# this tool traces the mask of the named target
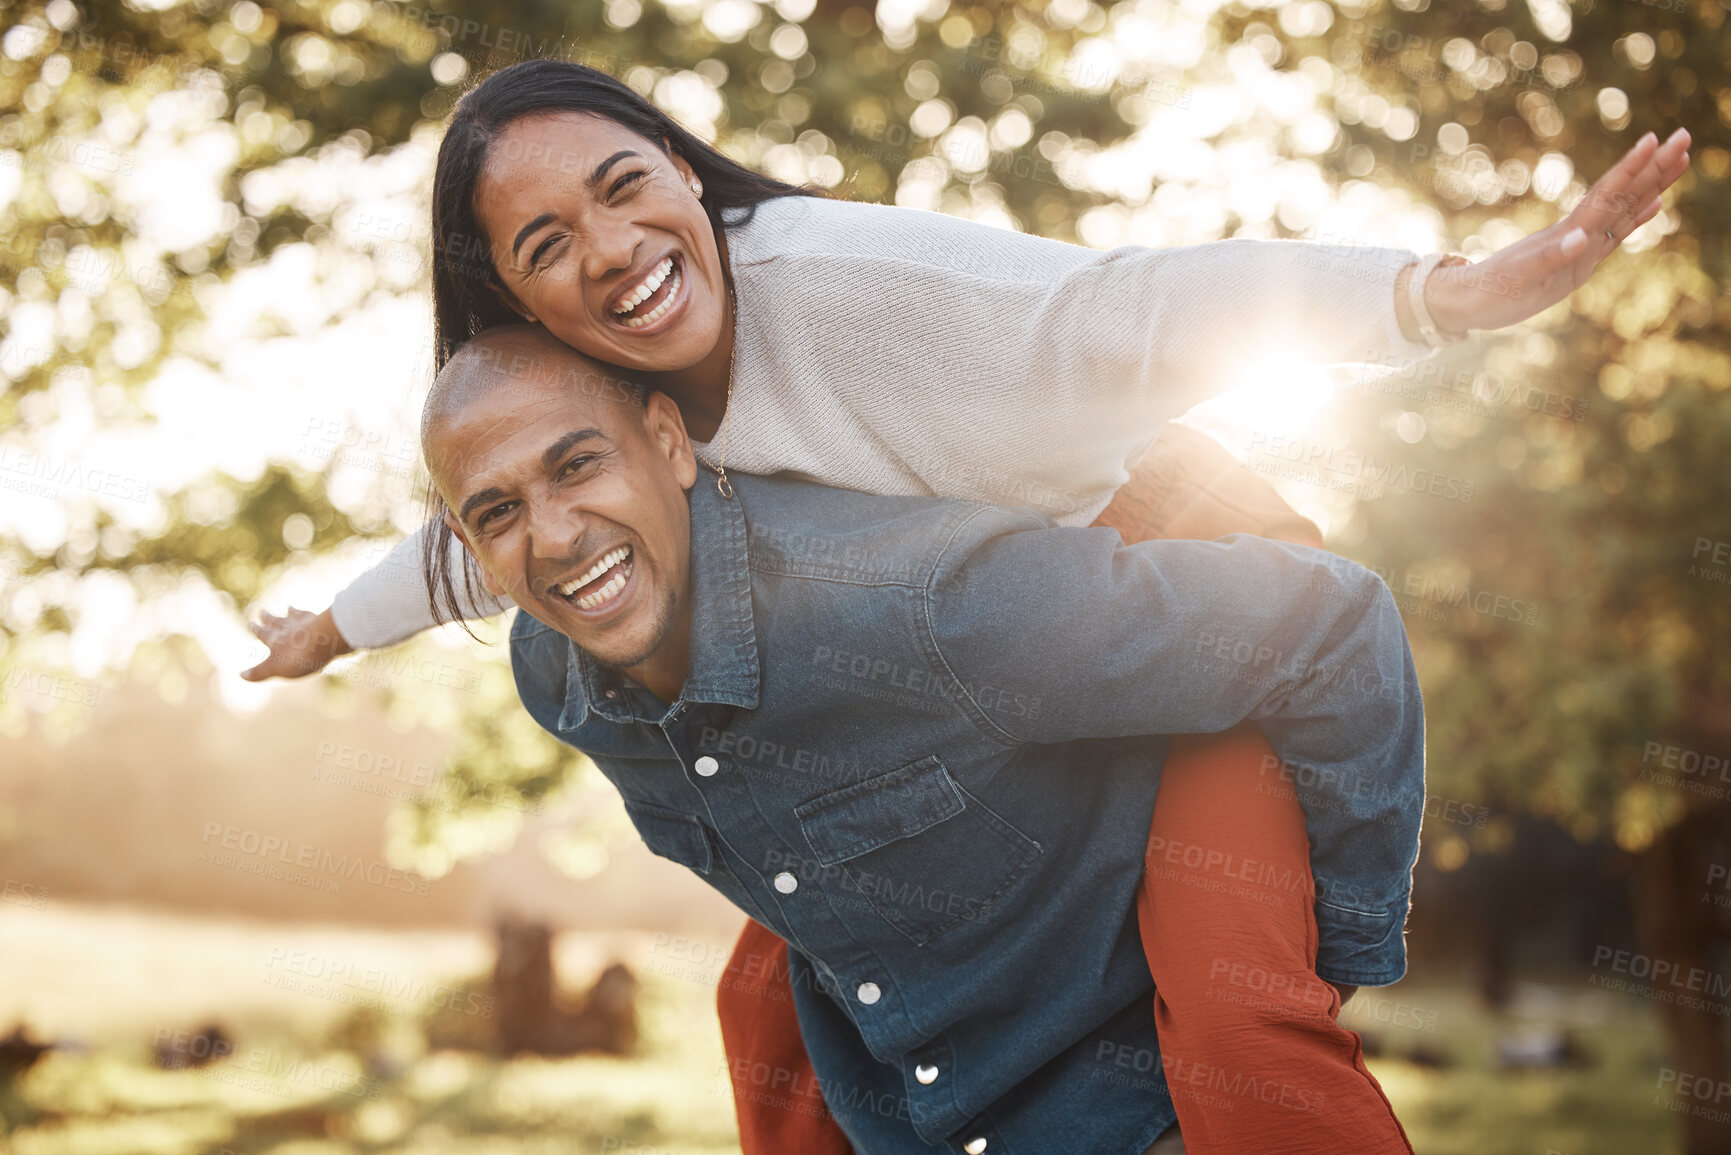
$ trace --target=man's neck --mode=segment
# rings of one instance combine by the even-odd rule
[[[678,699],[690,672],[691,621],[689,611],[681,615],[661,644],[647,660],[623,671],[633,682],[648,689],[663,701],[670,704]]]

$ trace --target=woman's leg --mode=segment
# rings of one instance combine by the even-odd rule
[[[850,1155],[851,1145],[824,1105],[818,1082],[803,1045],[789,979],[787,942],[754,920],[747,921],[718,985],[717,1002],[730,1081],[732,1085],[743,1155]]]
[[[1339,993],[1314,973],[1317,949],[1313,885],[1303,813],[1294,793],[1275,770],[1280,764],[1259,729],[1246,725],[1226,734],[1174,738],[1161,778],[1138,898],[1139,927],[1156,990],[1154,1003],[1162,1063],[1188,1155],[1278,1152],[1282,1155],[1410,1155],[1412,1149],[1381,1088],[1364,1063],[1359,1036],[1338,1025]],[[1270,883],[1243,882],[1249,873]]]

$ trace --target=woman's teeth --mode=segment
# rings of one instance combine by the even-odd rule
[[[659,265],[632,291],[623,296],[615,307],[614,312],[622,314],[629,312],[654,292],[671,272],[673,267],[673,258],[669,256]]]
[[[592,609],[606,602],[622,589],[628,577],[628,572],[622,569],[599,588],[576,598],[577,591],[600,577],[615,566],[621,565],[631,556],[630,546],[622,546],[610,551],[584,574],[558,587],[560,594],[581,608]]]
[[[633,290],[622,297],[613,312],[623,326],[636,328],[652,323],[665,313],[674,299],[682,282],[682,278],[672,257],[668,257]],[[668,288],[661,301],[647,313],[641,316],[629,316],[632,310],[653,295],[670,278]]]

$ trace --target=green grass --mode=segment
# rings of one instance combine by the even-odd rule
[[[0,1150],[23,1155],[296,1155],[627,1152],[631,1155],[720,1155],[738,1151],[710,986],[650,974],[642,976],[642,1046],[633,1058],[499,1059],[427,1047],[418,1024],[357,1017],[322,1039],[263,1021],[239,1028],[237,1057],[246,1061],[187,1072],[159,1072],[144,1053],[116,1049],[48,1055],[22,1082],[10,1107],[40,1114],[0,1140]],[[1385,1054],[1370,1061],[1421,1155],[1620,1155],[1679,1151],[1677,1118],[1654,1104],[1662,1041],[1651,1005],[1581,992],[1552,1002],[1548,1016],[1492,1018],[1459,989],[1403,986],[1362,993],[1346,1010],[1345,1021],[1381,1044]],[[1501,1072],[1494,1064],[1496,1035],[1548,1022],[1569,1023],[1594,1060],[1587,1066],[1559,1071]],[[1408,1060],[1415,1046],[1449,1061],[1441,1070]],[[356,1055],[381,1055],[392,1065],[371,1074]]]
[[[340,1155],[365,1152],[518,1155],[618,1151],[638,1155],[723,1155],[739,1151],[710,987],[647,975],[640,1000],[642,1037],[638,1054],[628,1059],[594,1056],[500,1060],[467,1052],[426,1049],[420,1032],[358,1018],[339,1030],[345,1041],[371,1035],[391,1067],[369,1072],[355,1054],[263,1023],[237,1033],[235,1054],[203,1069],[179,1072],[157,1071],[146,1054],[114,1050],[45,1056],[18,1088],[38,1119],[0,1139],[0,1151],[29,1155]]]
[[[1343,1022],[1383,1045],[1387,1054],[1367,1061],[1390,1098],[1419,1155],[1661,1155],[1681,1151],[1681,1131],[1674,1116],[1655,1104],[1657,1075],[1665,1045],[1651,1005],[1622,998],[1599,998],[1597,991],[1578,991],[1548,1000],[1550,1013],[1492,1017],[1467,991],[1403,985],[1361,992],[1343,1015]],[[1586,1065],[1558,1070],[1502,1070],[1496,1063],[1496,1037],[1544,1025],[1568,1026],[1590,1060]],[[1447,1059],[1451,1065],[1439,1070],[1402,1058],[1419,1045]]]

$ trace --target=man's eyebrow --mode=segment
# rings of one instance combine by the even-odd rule
[[[471,515],[476,508],[496,500],[505,495],[504,491],[496,487],[492,487],[476,493],[465,499],[459,512],[459,519],[467,525]]]
[[[551,469],[568,450],[577,445],[590,440],[605,440],[605,434],[596,428],[584,428],[564,433],[542,453],[541,462],[544,469]],[[472,513],[478,508],[505,496],[505,491],[498,487],[489,487],[470,496],[463,501],[458,512],[459,520],[467,524]]]
[[[567,432],[550,445],[542,454],[542,466],[550,470],[566,452],[576,445],[591,439],[605,440],[605,434],[594,428],[586,428]]]

